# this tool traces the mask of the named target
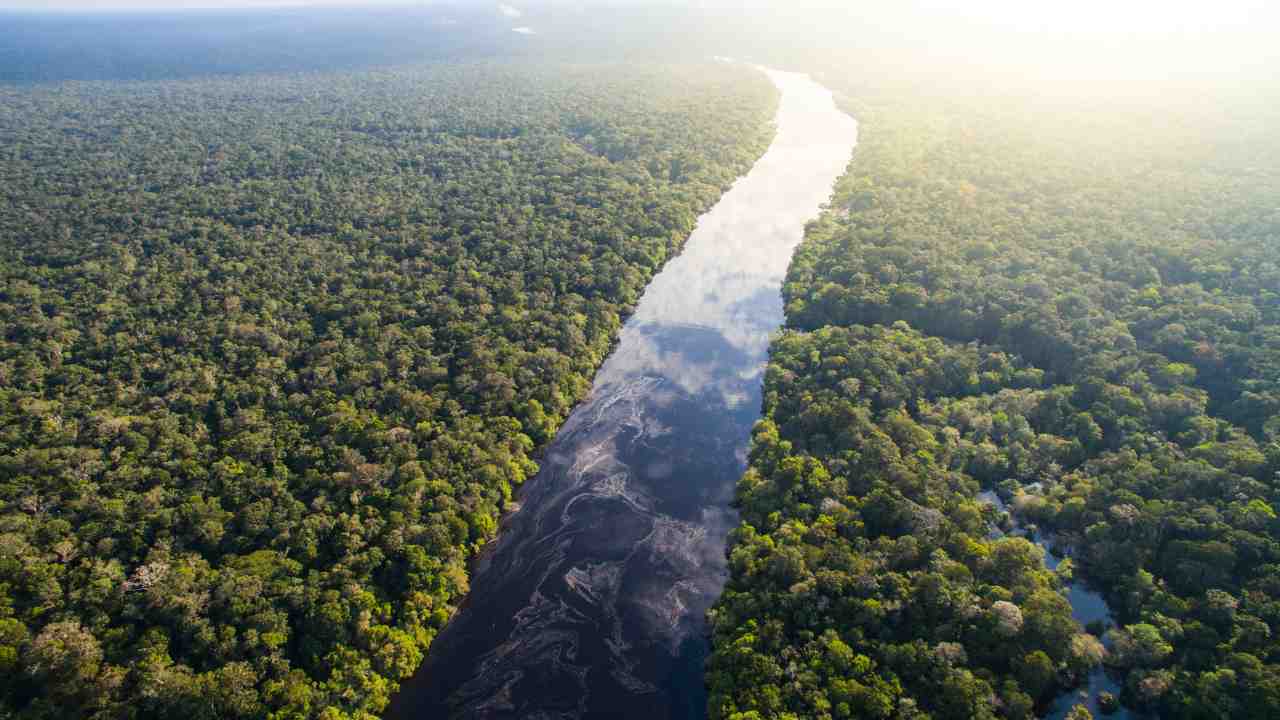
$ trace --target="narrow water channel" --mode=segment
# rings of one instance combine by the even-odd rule
[[[541,470],[522,491],[521,505],[475,569],[470,597],[435,643],[425,664],[393,700],[388,718],[704,718],[702,663],[708,651],[703,616],[726,581],[725,541],[736,519],[729,505],[736,480],[745,468],[749,431],[760,414],[762,373],[771,334],[784,321],[779,287],[807,220],[816,217],[850,158],[856,139],[856,122],[836,108],[831,93],[804,75],[765,70],[781,93],[776,136],[765,156],[700,220],[684,251],[655,277],[622,332],[619,345],[597,375],[590,398],[574,412],[550,446]]]
[[[1104,664],[1092,669],[1082,686],[1064,692],[1055,698],[1043,720],[1065,720],[1073,708],[1079,705],[1085,706],[1096,719],[1106,716],[1112,720],[1139,720],[1126,708],[1120,707],[1107,712],[1101,702],[1102,693],[1109,693],[1118,699],[1123,688],[1108,672]],[[1104,597],[1081,578],[1075,577],[1066,585],[1068,601],[1071,605],[1073,618],[1083,626],[1098,625],[1108,628],[1117,625]],[[1037,532],[1026,535],[1044,551],[1046,568],[1057,572],[1063,558],[1053,553],[1053,537]],[[994,505],[1000,511],[1009,511],[1006,503],[993,491],[983,491],[978,498]],[[1011,514],[1012,530],[1021,531],[1021,524],[1016,515]],[[995,530],[1000,535],[1005,533]]]

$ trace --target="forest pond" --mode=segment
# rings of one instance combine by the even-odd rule
[[[1102,692],[1110,693],[1118,698],[1123,690],[1120,684],[1108,674],[1105,666],[1097,666],[1090,672],[1084,684],[1079,687],[1063,693],[1054,699],[1044,720],[1064,720],[1075,706],[1084,705],[1095,718],[1108,717],[1112,720],[1136,720],[1139,716],[1122,707],[1116,708],[1110,713],[1104,712],[1100,699]],[[1071,606],[1073,618],[1083,626],[1094,624],[1110,627],[1117,625],[1104,597],[1081,578],[1076,578],[1066,584],[1067,598]],[[1036,532],[1026,536],[1044,550],[1045,564],[1051,570],[1057,571],[1063,558],[1053,552],[1053,537]],[[981,492],[978,498],[993,505],[1000,511],[1008,511],[1006,504],[993,490]],[[1010,516],[1013,531],[1021,530],[1021,526],[1015,514]],[[1004,534],[995,529],[995,534]]]
[[[804,75],[765,70],[781,92],[776,137],[766,154],[700,220],[685,249],[654,278],[622,332],[619,344],[597,375],[590,398],[573,413],[550,446],[539,473],[522,489],[521,505],[474,568],[470,597],[432,647],[427,661],[392,701],[389,718],[696,718],[706,716],[701,664],[708,652],[703,616],[726,582],[725,541],[736,520],[730,505],[735,482],[744,470],[750,429],[760,415],[762,375],[771,335],[783,322],[780,285],[807,220],[817,216],[849,161],[856,139],[856,122],[837,109],[831,93]]]

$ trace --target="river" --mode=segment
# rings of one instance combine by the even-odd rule
[[[850,158],[858,134],[855,121],[837,109],[830,92],[803,75],[763,69],[780,91],[776,136],[765,155],[699,221],[684,250],[653,279],[621,333],[619,344],[597,375],[590,396],[572,414],[549,447],[540,472],[521,490],[521,505],[474,567],[470,596],[432,646],[425,664],[392,700],[388,718],[698,718],[706,716],[701,664],[708,653],[704,615],[726,582],[725,539],[737,520],[730,506],[735,482],[744,470],[750,429],[760,415],[762,377],[771,335],[784,321],[779,287],[806,222],[818,215]]]

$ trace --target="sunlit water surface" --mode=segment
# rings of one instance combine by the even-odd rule
[[[655,277],[622,332],[619,345],[597,375],[590,398],[573,413],[550,446],[541,470],[523,489],[521,505],[474,570],[471,596],[435,643],[425,664],[393,700],[389,718],[696,718],[706,716],[701,665],[708,651],[703,616],[726,582],[725,542],[737,518],[729,506],[736,480],[744,470],[750,429],[760,415],[762,375],[771,335],[783,322],[780,285],[806,222],[818,214],[848,162],[856,140],[856,122],[836,108],[831,93],[803,75],[764,70],[781,92],[776,137],[766,154],[699,222],[684,250]]]

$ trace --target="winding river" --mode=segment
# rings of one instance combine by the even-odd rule
[[[684,250],[654,278],[622,332],[618,346],[599,372],[588,400],[575,410],[550,446],[540,472],[522,489],[521,506],[474,568],[471,595],[433,645],[426,663],[393,700],[388,718],[697,718],[706,716],[701,664],[708,653],[703,616],[726,582],[725,542],[737,519],[729,506],[735,482],[745,468],[749,431],[760,414],[762,374],[770,338],[783,321],[780,284],[807,220],[817,216],[850,158],[856,139],[857,123],[836,108],[831,93],[804,75],[764,70],[780,91],[776,138],[765,155],[699,221]]]

